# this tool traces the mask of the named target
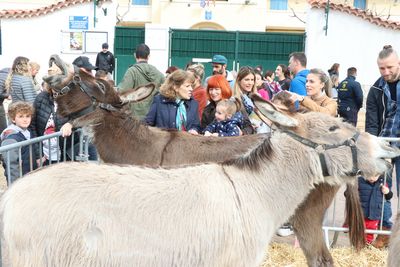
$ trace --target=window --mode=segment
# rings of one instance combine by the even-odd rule
[[[366,7],[366,0],[354,0],[354,7],[361,9],[364,9],[365,11]]]
[[[149,5],[149,0],[133,0],[131,1],[132,5]]]
[[[288,5],[287,0],[271,0],[270,3],[270,9],[273,10],[286,10],[288,9]]]

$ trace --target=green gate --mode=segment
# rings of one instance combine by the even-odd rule
[[[135,63],[134,53],[137,45],[145,42],[145,31],[144,27],[116,27],[115,30],[114,48],[114,52],[116,60],[116,67],[115,78],[116,85],[121,81],[126,71],[129,67]]]
[[[288,64],[288,57],[290,53],[297,51],[304,51],[305,38],[305,34],[287,33],[244,32],[234,31],[194,30],[183,30],[171,29],[172,39],[170,52],[171,64],[183,68],[189,62],[193,60],[198,62],[210,60],[214,54],[223,54],[228,60],[228,70],[237,70],[242,66],[251,66],[262,65],[265,71],[266,69],[274,70],[278,64]],[[212,70],[211,64],[204,63],[206,70],[206,76],[210,75]]]
[[[201,62],[206,62],[210,60],[214,54],[221,54],[228,58],[228,70],[237,70],[242,66],[248,65],[251,66],[262,65],[265,70],[269,69],[274,70],[278,64],[288,64],[288,55],[293,52],[298,51],[304,51],[305,38],[305,34],[289,33],[244,32],[234,31],[192,30],[170,29],[170,49],[169,53],[170,65],[174,65],[180,68],[184,68],[188,62],[194,61]],[[116,27],[115,30],[114,52],[117,59],[116,74],[115,78],[117,83],[121,80],[125,72],[129,66],[136,62],[133,56],[135,47],[140,43],[143,43],[145,39],[145,31],[144,27]],[[206,76],[210,75],[212,70],[211,64],[203,63],[206,69]]]

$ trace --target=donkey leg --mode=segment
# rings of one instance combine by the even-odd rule
[[[316,185],[316,188],[312,190],[308,196],[297,209],[291,219],[294,230],[307,261],[308,265],[313,267],[322,266],[334,266],[333,259],[328,249],[325,244],[322,229],[322,225],[324,214],[327,209],[330,205],[336,193],[340,187],[336,186],[332,186],[325,184]]]

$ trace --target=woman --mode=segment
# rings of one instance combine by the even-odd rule
[[[192,94],[193,94],[193,98],[198,102],[198,110],[199,118],[201,118],[203,111],[207,104],[207,94],[206,89],[202,86],[202,82],[204,77],[204,66],[201,64],[193,64],[189,66],[188,65],[187,71],[192,72],[195,78],[195,81],[193,86],[194,88]]]
[[[340,64],[338,63],[334,63],[328,71],[329,76],[336,75],[340,76],[339,75],[339,70]]]
[[[254,105],[249,95],[253,93],[257,93],[256,82],[256,76],[254,71],[251,67],[245,66],[240,69],[238,73],[235,81],[234,90],[234,97],[239,100],[240,104],[242,108],[241,111],[243,115],[244,119],[244,124],[242,130],[244,134],[250,134],[254,133],[254,127],[257,131],[257,133],[261,133],[263,128],[259,128],[266,126],[262,122],[254,112]]]
[[[208,97],[209,103],[204,109],[202,115],[201,124],[201,128],[204,129],[210,124],[214,121],[215,117],[216,107],[217,103],[222,100],[229,99],[232,95],[232,91],[228,82],[223,75],[213,75],[208,79],[206,92]]]
[[[336,116],[337,112],[337,102],[330,97],[331,83],[329,76],[320,69],[311,69],[309,74],[307,75],[306,84],[307,96],[302,96],[295,93],[290,93],[292,94],[291,98],[293,102],[297,101],[300,103],[300,107],[302,107],[311,111],[321,112],[329,115]]]
[[[291,81],[290,76],[290,72],[287,66],[283,64],[280,64],[276,67],[275,74],[278,79],[278,82],[282,90],[289,90],[290,85]]]
[[[169,129],[176,129],[180,131],[187,131],[193,134],[198,134],[200,130],[200,125],[198,113],[198,102],[192,98],[193,86],[195,79],[192,73],[190,72],[179,69],[170,74],[160,88],[160,93],[154,97],[153,102],[147,115],[146,114],[145,122],[149,125]]]
[[[26,101],[32,103],[34,102],[36,95],[30,70],[29,62],[29,58],[18,56],[14,61],[12,66],[11,71],[8,76],[5,83],[5,87],[7,91],[11,96],[12,102],[21,101]]]
[[[274,81],[275,75],[274,77],[274,72],[270,70],[267,70],[265,74],[265,81],[263,85],[263,89],[262,89],[258,91],[263,98],[267,100],[271,100],[273,96],[281,91],[282,91],[281,87],[278,82]],[[257,72],[256,75],[257,77]]]

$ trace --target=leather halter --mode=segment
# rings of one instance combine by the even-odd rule
[[[88,106],[80,110],[70,114],[69,117],[72,120],[83,116],[95,111],[96,107],[99,107],[105,110],[110,111],[115,111],[120,109],[124,105],[122,102],[116,105],[113,105],[100,102],[92,95],[90,94],[90,90],[89,86],[84,83],[81,78],[78,74],[74,74],[73,78],[66,86],[59,90],[53,89],[55,91],[53,94],[54,99],[60,96],[66,95],[68,93],[77,86],[83,92],[90,98],[92,103]],[[97,82],[97,86],[101,91],[105,91],[103,84]]]
[[[346,173],[346,175],[351,176],[358,176],[361,172],[358,167],[357,153],[357,149],[356,145],[360,132],[357,131],[352,137],[346,140],[340,144],[330,145],[332,144],[319,144],[312,141],[308,139],[302,137],[292,132],[288,131],[282,131],[297,141],[307,146],[312,148],[318,152],[319,157],[323,173],[323,176],[329,176],[329,172],[327,166],[324,151],[335,148],[343,146],[347,146],[351,148],[352,157],[353,165],[351,172]]]

